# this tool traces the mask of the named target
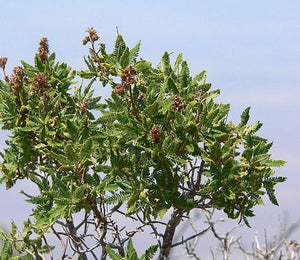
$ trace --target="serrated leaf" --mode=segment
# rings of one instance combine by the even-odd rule
[[[160,208],[158,212],[158,214],[160,218],[161,220],[166,213],[167,213],[168,209],[169,208]]]
[[[159,109],[159,104],[156,100],[155,102],[148,106],[144,111],[144,112],[150,116],[156,115]]]
[[[88,70],[84,71],[83,70],[81,71],[77,71],[77,75],[81,77],[82,78],[86,79],[90,79],[97,76],[96,72],[86,71]]]
[[[65,146],[64,150],[67,160],[68,160],[73,163],[76,163],[78,160],[79,159],[77,154],[74,149],[73,144],[69,143]]]
[[[110,184],[106,186],[105,186],[103,190],[106,191],[114,191],[118,189],[120,187],[116,184]]]
[[[168,77],[167,81],[165,83],[165,87],[164,89],[169,92],[173,92],[174,94],[178,94],[179,92],[176,85],[174,81],[171,77]]]
[[[149,61],[141,60],[143,61],[139,61],[135,64],[135,68],[136,68],[138,72],[146,73],[150,71],[151,69],[152,63]]]
[[[112,54],[112,56],[115,62],[120,62],[121,57],[126,47],[126,45],[124,41],[122,36],[119,33],[117,36],[116,42],[115,40],[114,50]]]
[[[67,121],[67,127],[68,131],[70,134],[72,138],[77,139],[79,135],[79,131],[77,127],[72,121],[68,120]]]
[[[173,103],[174,102],[170,99],[166,101],[165,102],[159,110],[160,113],[164,114],[169,110]]]
[[[202,101],[204,101],[209,102],[215,98],[220,95],[220,91],[221,90],[217,89],[209,92],[204,93],[202,97]]]
[[[280,160],[270,160],[266,162],[266,165],[270,167],[280,167],[286,164],[286,161]]]
[[[91,138],[90,138],[88,139],[87,139],[81,149],[80,154],[80,159],[85,160],[85,159],[90,157],[92,150],[93,143]]]
[[[248,107],[242,112],[241,117],[241,121],[240,125],[244,126],[245,125],[247,124],[249,119],[249,115],[250,107]]]
[[[50,54],[48,58],[48,62],[50,67],[53,66],[53,65],[55,61],[56,56],[55,52],[54,52]]]
[[[257,132],[262,126],[263,124],[259,121],[256,122],[247,128],[245,132],[247,134],[253,134]]]
[[[183,55],[181,52],[177,57],[173,68],[173,72],[176,73],[179,67],[179,66],[182,62]]]
[[[279,204],[275,195],[273,188],[266,188],[267,194],[269,198],[270,201],[275,205],[279,206]]]
[[[122,256],[121,256],[115,252],[107,245],[106,248],[106,250],[108,254],[111,259],[112,260],[121,260],[123,259]]]
[[[153,259],[154,256],[158,248],[158,245],[153,245],[149,247],[141,257],[141,260],[149,260]]]
[[[128,207],[126,212],[125,215],[128,216],[136,212],[136,203],[133,203],[131,207],[130,205],[129,209]]]
[[[189,72],[190,74],[189,68],[186,61],[183,61],[181,66],[181,70],[179,75],[180,81],[182,88],[186,88],[188,86]]]
[[[192,84],[201,83],[199,84],[204,84],[206,79],[206,71],[203,71],[201,72],[194,77],[192,81]]]
[[[126,47],[121,57],[120,62],[121,68],[124,69],[129,65],[130,59],[129,54],[130,56],[129,49],[130,48]]]
[[[45,69],[45,65],[42,63],[37,54],[36,53],[34,60],[35,65],[39,72],[44,72]]]
[[[84,198],[86,194],[89,189],[89,188],[88,184],[85,184],[76,189],[73,195],[76,199],[80,199],[80,200],[84,199]]]
[[[37,149],[42,149],[48,146],[42,143],[39,144],[38,144],[34,146],[36,150]]]
[[[141,41],[140,41],[130,50],[129,55],[129,61],[130,63],[134,62],[137,57],[139,53]]]
[[[22,127],[18,129],[21,131],[26,132],[30,132],[35,131],[40,129],[40,126],[25,126],[27,127]]]
[[[131,238],[130,238],[127,245],[126,254],[126,258],[129,260],[138,260],[137,252],[136,251],[133,245],[132,240]]]
[[[11,255],[12,257],[13,252],[12,247],[12,243],[9,241],[5,241],[2,247],[0,256],[1,260],[10,259]]]
[[[168,52],[165,52],[162,57],[158,66],[161,71],[162,71],[165,76],[169,75],[171,71],[170,59],[169,56],[170,56]]]

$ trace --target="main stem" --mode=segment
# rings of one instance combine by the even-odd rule
[[[163,243],[160,251],[159,260],[167,260],[169,256],[172,245],[173,239],[175,232],[176,228],[179,224],[182,218],[184,212],[180,209],[175,209],[172,214],[170,219],[167,224],[163,238]]]

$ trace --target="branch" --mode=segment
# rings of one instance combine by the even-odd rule
[[[54,228],[52,224],[51,229],[55,235],[59,240],[61,244],[63,251],[62,260],[66,257],[66,246],[64,242],[64,241],[57,232]]]
[[[208,226],[208,227],[201,231],[185,239],[183,239],[179,242],[172,244],[171,248],[181,245],[189,241],[190,240],[191,240],[204,234],[212,227],[210,226]]]
[[[205,161],[203,160],[202,159],[199,170],[198,171],[197,179],[195,185],[195,190],[199,190],[201,182],[201,179],[205,164]]]
[[[163,236],[163,243],[160,252],[159,256],[159,260],[164,260],[168,259],[169,254],[172,246],[172,243],[176,228],[179,224],[182,218],[183,214],[184,213],[182,209],[175,209],[172,214],[170,220],[169,220],[165,230],[165,232]]]
[[[44,234],[43,233],[42,237],[46,246],[47,246],[48,250],[49,250],[50,258],[51,260],[55,259],[53,257],[52,251],[50,247]]]
[[[168,225],[162,222],[156,221],[151,221],[151,220],[148,222],[143,221],[138,214],[136,214],[138,219],[139,219],[139,221],[145,225],[149,225],[153,231],[153,235],[154,234],[156,239],[158,243],[159,248],[163,247],[162,246],[160,239],[160,237],[163,237],[163,235],[159,233],[158,233],[157,229],[154,224],[156,223],[163,224],[167,226]]]
[[[74,251],[78,252],[82,260],[86,260],[88,259],[86,255],[83,251],[83,248],[81,239],[78,237],[75,226],[74,225],[73,220],[66,220],[66,226],[69,231],[69,234],[74,246],[75,246],[76,250]]]

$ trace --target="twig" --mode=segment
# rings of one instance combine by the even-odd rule
[[[172,248],[177,246],[182,245],[190,240],[200,236],[207,232],[211,227],[212,226],[208,226],[208,227],[201,231],[185,239],[183,239],[179,242],[172,244],[171,248],[172,246]]]
[[[54,228],[52,224],[51,229],[60,242],[63,250],[62,260],[66,257],[66,249],[67,249],[65,244],[63,240]]]

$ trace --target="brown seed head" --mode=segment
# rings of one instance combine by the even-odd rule
[[[195,100],[196,99],[200,99],[201,98],[203,94],[203,90],[201,90],[197,91],[194,95]]]
[[[23,85],[23,83],[25,79],[26,76],[24,71],[22,67],[20,66],[18,66],[13,68],[13,73],[10,78],[9,81],[9,82],[13,89],[13,92],[15,95],[18,94]],[[7,78],[6,81],[8,82]]]
[[[99,37],[96,31],[93,27],[89,28],[88,27],[87,31],[89,34],[89,39],[93,42],[97,41],[99,38]]]
[[[3,57],[1,58],[0,59],[0,68],[5,69],[6,64],[8,59],[7,57]]]
[[[48,57],[49,52],[49,48],[48,39],[46,37],[42,37],[39,43],[38,51],[38,55],[39,59],[43,62],[46,62]]]
[[[171,132],[169,131],[171,130],[168,130],[164,132],[165,136],[169,136]]]
[[[90,100],[88,99],[84,99],[83,103],[80,109],[81,114],[82,113],[86,112],[88,107],[90,103]]]
[[[115,87],[114,92],[118,95],[123,96],[125,92],[125,88],[123,84],[119,84]]]
[[[146,96],[146,94],[142,93],[140,93],[138,97],[138,100],[145,100]]]
[[[25,77],[25,73],[22,67],[20,66],[16,66],[18,67],[14,67],[13,70],[14,75],[18,77],[19,78],[23,78]]]
[[[9,78],[6,74],[4,78],[4,80],[7,82],[5,83],[9,83]]]
[[[160,143],[160,139],[161,129],[160,125],[156,125],[158,124],[154,125],[153,126],[150,132],[150,136],[151,140],[154,144],[158,144]]]
[[[50,83],[49,83],[45,74],[43,73],[37,73],[34,77],[33,81],[33,85],[32,94],[33,95],[40,93],[46,89],[48,89],[52,87]]]
[[[91,27],[87,29],[87,32],[90,34],[88,35],[92,35],[97,34],[96,30],[92,27]]]
[[[85,45],[90,41],[90,40],[89,36],[87,36],[82,40],[82,44]]]
[[[185,105],[183,101],[180,96],[176,95],[172,105],[171,108],[172,111],[176,111],[181,112],[185,107]]]
[[[130,85],[135,83],[135,76],[137,73],[137,71],[135,67],[131,65],[127,67],[123,70],[121,77],[122,81],[122,83],[125,87],[129,87]]]

